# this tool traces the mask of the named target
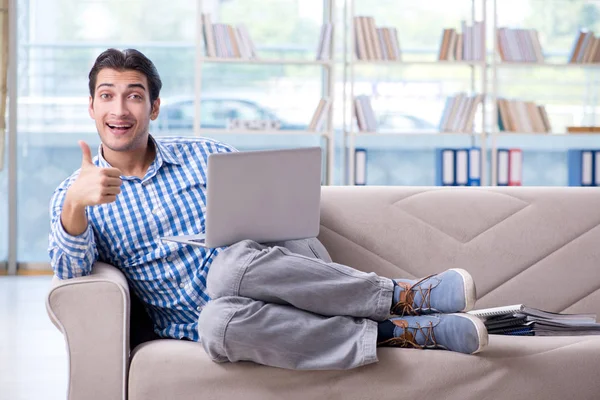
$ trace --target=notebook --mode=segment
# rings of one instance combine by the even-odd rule
[[[487,320],[493,319],[504,316],[510,316],[516,314],[521,314],[527,316],[553,320],[578,320],[592,322],[596,322],[596,314],[591,313],[575,314],[563,314],[550,312],[527,306],[523,304],[514,304],[516,305],[503,306],[469,311],[469,314],[474,315],[482,319]]]
[[[523,304],[514,305],[474,310],[467,312],[482,319],[487,329],[489,334],[528,336],[559,336],[600,335],[600,324],[596,322],[596,315],[591,313],[569,314],[554,313],[527,306]]]

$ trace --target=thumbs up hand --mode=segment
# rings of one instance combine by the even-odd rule
[[[66,199],[72,204],[81,207],[110,203],[115,201],[117,196],[121,193],[120,187],[122,183],[120,170],[115,168],[100,168],[93,164],[91,152],[89,146],[83,141],[78,141],[82,151],[82,161],[80,174],[67,191]]]
[[[82,141],[79,141],[78,143],[82,151],[82,167],[91,165],[93,166],[92,156],[91,151],[89,147],[86,142]]]

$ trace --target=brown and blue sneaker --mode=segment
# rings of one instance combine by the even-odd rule
[[[437,313],[450,313],[465,312],[472,309],[476,300],[476,288],[472,277],[465,269],[454,268],[443,272],[439,274],[431,275],[418,280],[400,279],[394,279],[394,289],[391,313],[397,315],[419,315]]]
[[[391,322],[393,327],[387,335],[392,337],[379,336],[377,345],[381,347],[393,347],[427,349],[443,349],[468,354],[474,354],[482,350],[488,343],[488,334],[485,325],[479,318],[466,314],[440,314],[417,316],[394,317],[379,324],[387,324]]]

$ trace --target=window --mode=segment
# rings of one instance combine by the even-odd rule
[[[88,115],[88,73],[96,57],[108,47],[139,49],[155,63],[163,81],[162,97],[193,95],[195,12],[193,2],[186,0],[149,0],[142,2],[123,2],[119,0],[100,0],[92,2],[82,2],[78,0],[41,0],[35,1],[19,1],[18,62],[19,119],[17,129],[18,165],[18,247],[17,258],[19,262],[48,263],[49,202],[55,188],[81,165],[81,152],[76,141],[86,140],[95,156],[99,141],[94,122]],[[6,202],[0,199],[0,256],[5,246],[3,213]],[[4,188],[6,171],[0,174],[0,191]]]

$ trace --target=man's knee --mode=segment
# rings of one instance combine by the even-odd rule
[[[308,238],[306,239],[300,239],[266,243],[266,246],[273,247],[277,246],[279,247],[283,247],[295,254],[298,254],[306,257],[319,259],[328,262],[333,262],[329,254],[321,242],[316,238]]]
[[[224,336],[227,325],[235,312],[235,310],[232,306],[230,301],[226,297],[209,301],[200,314],[198,321],[198,331],[201,342],[205,350],[212,360],[219,362],[227,361],[224,345]]]
[[[252,241],[246,240],[237,243],[229,247],[218,255],[213,261],[210,267],[207,278],[207,293],[211,299],[216,299],[227,296],[238,296],[240,282],[244,271],[247,266],[265,247]]]

